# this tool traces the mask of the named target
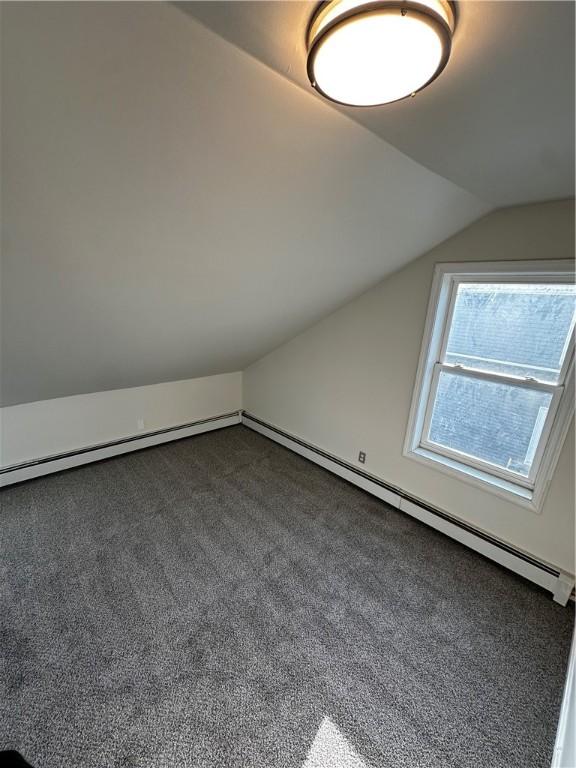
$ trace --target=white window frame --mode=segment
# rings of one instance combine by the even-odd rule
[[[512,283],[529,282],[574,283],[574,262],[570,260],[549,261],[444,263],[436,265],[435,269],[409,418],[403,455],[442,471],[536,512],[540,511],[574,412],[574,345],[575,329],[572,327],[558,385],[502,373],[497,374],[443,362],[445,355],[458,286],[461,282]],[[431,442],[427,438],[437,387],[441,371],[550,392],[552,398],[528,477],[498,467],[488,462]]]

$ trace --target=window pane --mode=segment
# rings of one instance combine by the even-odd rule
[[[558,381],[576,311],[576,286],[565,284],[473,284],[461,283],[458,288],[454,312],[448,342],[445,362],[493,372],[500,372],[515,376],[534,378],[551,383]]]
[[[442,371],[440,375],[429,431],[429,441],[491,463],[524,476],[528,476],[551,400],[549,393],[499,383],[495,383]]]

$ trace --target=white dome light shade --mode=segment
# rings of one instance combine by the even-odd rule
[[[453,16],[446,17],[446,4],[438,2],[440,10],[434,8],[434,0],[424,3],[352,3],[348,0],[336,0],[321,8],[310,27],[308,73],[313,86],[331,101],[353,106],[372,106],[386,104],[409,96],[421,89],[437,76],[446,64],[450,50]]]

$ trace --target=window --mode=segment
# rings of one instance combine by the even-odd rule
[[[573,412],[574,332],[576,320],[576,290],[571,262],[530,262],[526,263],[456,264],[437,265],[404,454],[414,457],[538,510]]]

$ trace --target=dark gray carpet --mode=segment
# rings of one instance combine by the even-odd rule
[[[549,765],[569,647],[574,610],[561,608],[544,592],[244,427],[234,427],[22,484],[2,491],[0,524],[1,568],[0,640],[3,663],[0,680],[0,748],[18,748],[36,768],[189,767],[247,766],[251,768],[447,767],[526,768]]]

